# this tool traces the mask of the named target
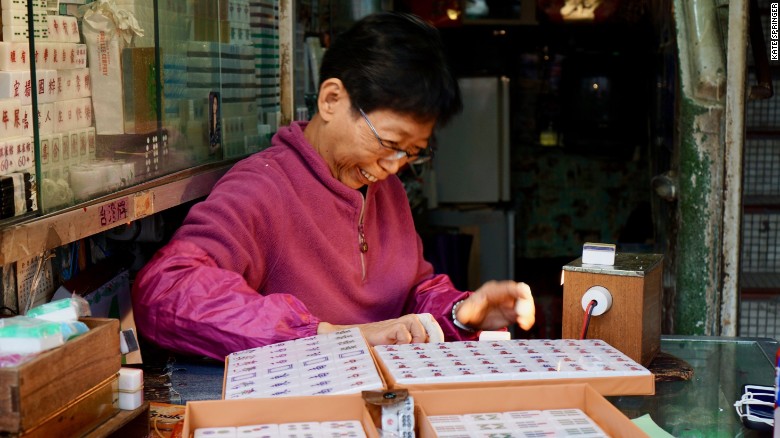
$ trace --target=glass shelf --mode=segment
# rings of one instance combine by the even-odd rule
[[[741,397],[743,384],[773,386],[775,371],[773,363],[775,353],[779,345],[777,341],[765,338],[741,338],[662,336],[661,351],[687,362],[695,370],[690,381],[656,382],[656,394],[652,396],[633,396],[607,397],[610,401],[631,419],[647,414],[661,427],[675,437],[710,437],[763,436],[760,432],[743,427],[732,404]]]

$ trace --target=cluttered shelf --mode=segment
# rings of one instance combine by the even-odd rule
[[[178,205],[206,196],[217,181],[237,160],[230,160],[198,166],[167,175],[66,210],[14,223],[0,227],[0,266],[28,258],[43,252],[136,220]]]

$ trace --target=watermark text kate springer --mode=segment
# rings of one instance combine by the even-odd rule
[[[779,59],[778,34],[778,18],[779,12],[778,8],[779,2],[771,2],[770,5],[770,57],[772,61],[776,61]]]

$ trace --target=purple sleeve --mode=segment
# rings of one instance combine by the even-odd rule
[[[405,313],[431,313],[442,328],[446,341],[473,340],[478,339],[478,333],[465,331],[455,327],[452,321],[452,306],[459,301],[467,298],[471,293],[457,290],[447,275],[443,274],[434,274],[432,265],[423,258],[421,240],[418,236],[418,260],[420,260],[417,276],[420,280],[412,291],[409,301],[406,306]]]
[[[222,360],[227,355],[233,352],[316,334],[319,322],[298,299],[286,294],[273,294],[264,296],[248,286],[244,278],[234,272],[221,268],[198,246],[182,240],[173,240],[158,252],[138,274],[134,283],[132,295],[136,324],[141,334],[161,346],[175,351],[208,356]]]

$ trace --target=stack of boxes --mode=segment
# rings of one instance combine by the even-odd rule
[[[48,71],[40,71],[34,86],[30,74],[31,58],[28,45],[28,31],[29,19],[26,0],[5,0],[0,3],[2,18],[2,30],[3,40],[0,44],[0,218],[6,218],[20,215],[37,209],[37,196],[34,189],[35,155],[32,134],[31,100],[34,92],[40,102],[53,102],[56,90],[50,90],[47,85],[53,78],[56,82],[56,72]],[[46,16],[39,0],[33,3],[34,14],[32,18],[36,35],[41,37],[48,34]]]
[[[92,79],[87,64],[87,47],[80,42],[79,24],[75,17],[50,14],[49,2],[42,0],[31,0],[33,13],[28,15],[27,0],[3,0],[2,5],[3,40],[0,44],[0,109],[5,124],[0,129],[3,144],[0,175],[22,173],[25,186],[32,191],[27,196],[26,209],[16,209],[15,214],[37,209],[34,187],[35,152],[33,142],[33,92],[36,97],[38,122],[41,193],[42,209],[47,211],[72,204],[76,200],[85,200],[131,182],[133,171],[117,184],[112,184],[113,178],[92,179],[97,175],[112,175],[118,163],[96,161],[96,138],[92,100]],[[28,26],[30,17],[34,22],[34,56],[30,55]],[[93,170],[84,177],[84,167]]]
[[[279,11],[278,0],[253,1],[250,4],[250,29],[255,62],[255,100],[259,115],[258,130],[264,145],[269,143],[271,135],[278,129],[281,116],[281,99],[279,90],[281,86],[280,71],[279,38]]]
[[[3,40],[0,44],[0,177],[20,172],[21,184],[13,193],[27,193],[14,203],[13,216],[37,209],[35,158],[39,156],[42,209],[47,212],[83,201],[166,171],[168,154],[167,135],[157,141],[157,64],[155,45],[157,40],[163,70],[158,76],[163,80],[162,105],[163,127],[177,133],[176,163],[187,166],[204,160],[235,157],[251,153],[269,145],[280,119],[278,1],[227,0],[218,2],[160,0],[156,12],[153,5],[133,0],[116,0],[116,6],[134,16],[144,31],[122,55],[123,94],[121,110],[124,115],[124,134],[96,132],[92,87],[95,74],[88,69],[88,49],[82,42],[79,20],[73,16],[56,14],[64,10],[74,15],[76,4],[63,8],[46,0],[30,0],[33,13],[28,13],[26,0],[1,0]],[[217,94],[219,101],[220,151],[210,150],[211,106],[209,96]],[[39,145],[34,144],[32,95],[36,92]],[[29,20],[33,20],[34,60],[29,53]],[[154,25],[155,12],[160,17],[157,36]],[[9,207],[3,209],[0,217],[11,213]]]

